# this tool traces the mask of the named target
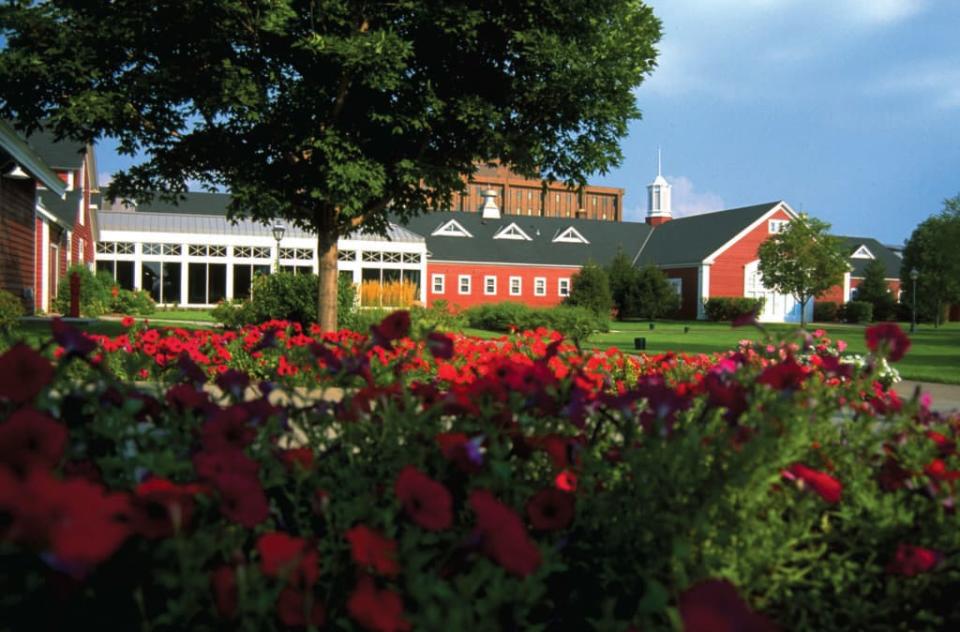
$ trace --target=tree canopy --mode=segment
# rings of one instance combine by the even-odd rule
[[[945,201],[941,212],[920,223],[911,235],[904,249],[901,277],[905,297],[912,301],[914,283],[910,276],[910,270],[915,269],[919,272],[916,291],[917,311],[921,318],[940,324],[945,308],[951,303],[960,301],[960,250],[956,247],[960,240],[960,194]]]
[[[844,273],[850,269],[846,255],[841,251],[840,240],[827,234],[830,225],[820,220],[802,214],[789,222],[780,232],[772,235],[760,245],[758,252],[759,260],[759,270],[765,286],[778,292],[791,295],[799,302],[801,310],[801,326],[806,326],[806,306],[810,299],[821,294],[842,281]]]
[[[874,259],[869,262],[864,271],[864,277],[856,289],[856,300],[871,303],[873,307],[872,314],[874,320],[879,321],[891,320],[895,317],[896,301],[890,290],[886,280],[886,267],[881,261]]]
[[[604,268],[589,260],[577,273],[572,276],[570,292],[565,300],[565,304],[588,308],[598,316],[607,319],[614,304],[610,289],[608,277]]]
[[[680,298],[662,271],[653,266],[647,266],[642,269],[636,267],[621,249],[606,267],[612,299],[617,311],[617,318],[621,320],[626,318],[639,317],[654,319],[676,310],[680,303]]]
[[[116,136],[122,153],[144,155],[144,161],[114,176],[108,195],[144,201],[155,195],[178,196],[192,179],[231,191],[230,214],[269,221],[278,216],[319,235],[321,325],[336,324],[336,239],[357,228],[384,232],[390,217],[402,218],[429,208],[444,208],[477,164],[496,161],[524,175],[582,185],[590,173],[604,172],[621,160],[619,140],[639,113],[633,91],[654,67],[661,25],[649,7],[637,0],[515,0],[510,2],[398,0],[390,3],[349,0],[186,0],[171,2],[61,0],[17,3],[0,8],[0,33],[7,41],[0,55],[0,113],[28,131],[44,124],[58,136],[84,141]]]

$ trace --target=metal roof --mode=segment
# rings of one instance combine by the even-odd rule
[[[188,234],[263,237],[272,237],[271,226],[249,219],[242,219],[232,222],[222,215],[202,215],[194,213],[111,211],[97,211],[100,231],[152,232]],[[345,239],[362,239],[368,241],[413,242],[420,243],[425,241],[423,237],[391,222],[386,236],[360,231],[345,235]],[[315,238],[315,234],[293,226],[287,226],[285,237],[300,238]]]
[[[9,154],[11,158],[21,165],[39,181],[58,195],[64,194],[66,190],[66,185],[53,171],[47,162],[18,134],[14,128],[4,121],[0,121],[0,147]]]
[[[26,137],[26,142],[43,158],[46,163],[55,169],[80,169],[83,164],[87,147],[84,143],[67,138],[57,140],[52,132],[45,130],[40,130]]]
[[[872,260],[871,259],[853,258],[852,256],[861,246],[865,246],[875,258],[883,264],[885,269],[885,278],[900,278],[902,260],[889,248],[873,238],[845,236],[840,236],[842,246],[850,256],[849,261],[852,267],[851,276],[855,278],[861,278],[865,276],[866,268]]]
[[[57,218],[58,223],[68,230],[73,230],[76,219],[79,213],[82,197],[82,191],[75,189],[66,192],[63,198],[48,190],[42,190],[38,192],[40,206]]]

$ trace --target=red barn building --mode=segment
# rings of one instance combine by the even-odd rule
[[[867,265],[874,260],[879,260],[885,268],[885,278],[889,290],[895,301],[899,301],[901,288],[901,270],[902,260],[894,251],[873,238],[853,237],[841,237],[844,248],[849,255],[850,271],[846,273],[842,284],[833,288],[816,299],[817,302],[833,302],[841,304],[857,298],[856,288],[863,281]]]

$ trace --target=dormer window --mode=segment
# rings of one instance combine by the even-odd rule
[[[493,239],[500,239],[521,240],[530,241],[531,237],[528,235],[514,223],[511,224],[501,229],[494,235]]]
[[[574,243],[587,244],[591,243],[580,233],[572,226],[559,233],[552,241],[555,243]]]
[[[782,232],[789,220],[770,220],[768,224],[768,230],[770,234],[776,234]]]
[[[851,258],[862,259],[875,259],[875,257],[869,249],[865,245],[861,245],[851,256]]]
[[[431,233],[432,236],[439,236],[462,237],[472,238],[474,236],[455,220],[450,220],[440,226]]]

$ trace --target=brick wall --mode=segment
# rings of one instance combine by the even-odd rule
[[[0,288],[7,291],[24,300],[25,308],[32,311],[32,306],[25,299],[25,289],[34,287],[33,269],[35,184],[33,180],[18,180],[7,178],[0,178]]]

